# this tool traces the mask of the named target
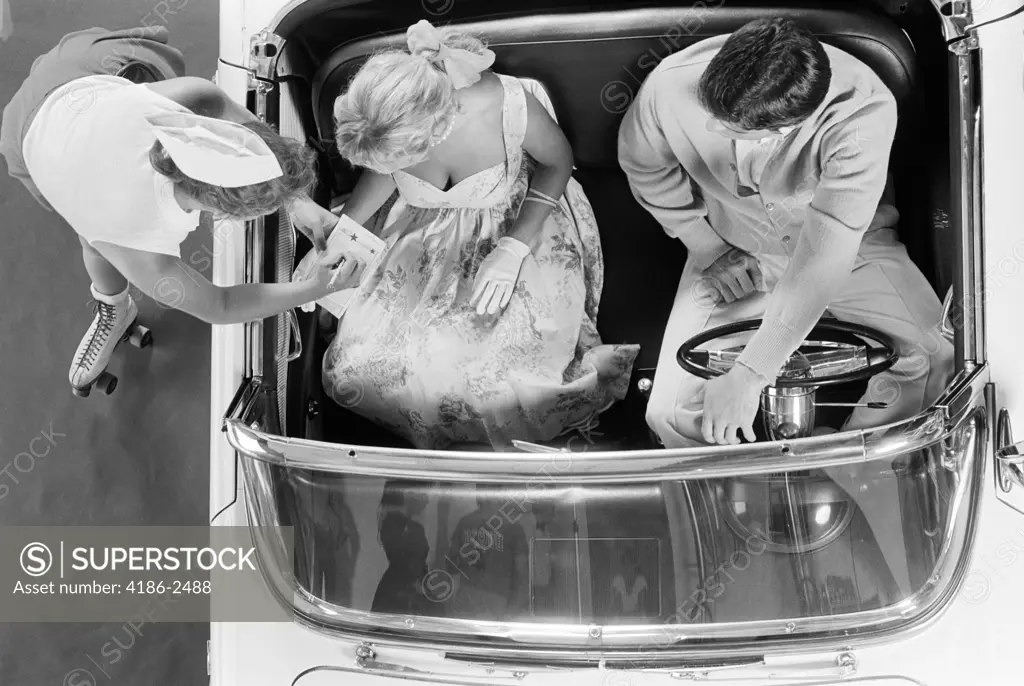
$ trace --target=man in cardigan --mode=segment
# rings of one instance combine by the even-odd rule
[[[691,446],[698,442],[736,444],[740,433],[751,440],[761,390],[773,380],[827,309],[839,319],[875,327],[895,338],[902,359],[892,370],[874,378],[865,399],[888,402],[887,410],[857,408],[846,425],[847,430],[875,426],[912,416],[936,399],[952,368],[952,346],[937,333],[942,307],[929,283],[910,260],[894,229],[899,215],[888,201],[887,168],[898,113],[893,95],[871,69],[845,52],[821,44],[811,33],[787,19],[752,21],[731,35],[704,40],[664,60],[647,79],[620,127],[618,156],[636,198],[689,252],[663,342],[646,420],[667,448]],[[705,383],[682,370],[674,358],[683,341],[711,327],[758,316],[764,320],[729,373]]]

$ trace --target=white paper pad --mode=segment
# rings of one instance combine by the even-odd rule
[[[328,239],[325,252],[320,252],[315,249],[311,250],[300,262],[293,275],[293,281],[307,280],[315,273],[322,259],[327,255],[336,256],[340,254],[357,258],[366,265],[362,275],[363,280],[378,267],[384,256],[386,245],[384,241],[347,216],[342,215]],[[315,311],[315,305],[319,304],[338,318],[342,316],[355,289],[349,288],[332,294],[314,303],[309,303],[302,306],[303,311],[310,312]]]

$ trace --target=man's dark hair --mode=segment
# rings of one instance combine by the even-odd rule
[[[732,34],[708,65],[698,85],[700,103],[714,118],[744,130],[774,129],[801,123],[823,102],[829,88],[831,77],[830,63],[822,45],[812,33],[790,20],[775,18],[758,20],[748,23]]]

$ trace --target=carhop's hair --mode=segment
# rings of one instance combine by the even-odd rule
[[[212,211],[240,218],[250,218],[272,213],[296,197],[311,190],[316,180],[315,153],[299,141],[280,135],[270,126],[262,122],[245,122],[245,126],[259,135],[266,143],[277,159],[283,173],[280,177],[264,182],[233,188],[226,188],[199,181],[183,174],[160,142],[156,141],[150,150],[149,160],[155,170],[172,181],[183,193]]]
[[[758,20],[748,23],[729,36],[718,53],[710,61],[698,85],[699,99],[705,110],[716,119],[744,130],[772,130],[801,123],[824,101],[831,82],[831,69],[829,60],[822,44],[809,30],[788,19],[775,18]]]
[[[334,103],[335,137],[339,154],[352,164],[365,167],[380,173],[390,173],[396,170],[395,163],[406,159],[410,165],[424,157],[433,140],[444,132],[453,120],[458,111],[455,89],[436,50],[420,49],[414,53],[398,50],[384,51],[371,56],[352,79],[347,89]],[[443,28],[442,41],[446,47],[483,54],[487,46],[479,39]]]

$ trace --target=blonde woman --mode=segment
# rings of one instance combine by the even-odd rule
[[[403,436],[421,449],[486,444],[499,450],[510,448],[510,440],[547,441],[600,413],[625,394],[638,347],[603,345],[595,326],[603,279],[601,247],[592,208],[572,175],[572,149],[555,122],[544,91],[534,84],[488,71],[496,56],[475,38],[438,30],[423,20],[408,30],[408,49],[371,56],[335,104],[336,143],[342,156],[365,169],[342,213],[377,232],[388,245],[387,257],[354,294],[325,358],[323,380],[327,392],[340,403]]]

